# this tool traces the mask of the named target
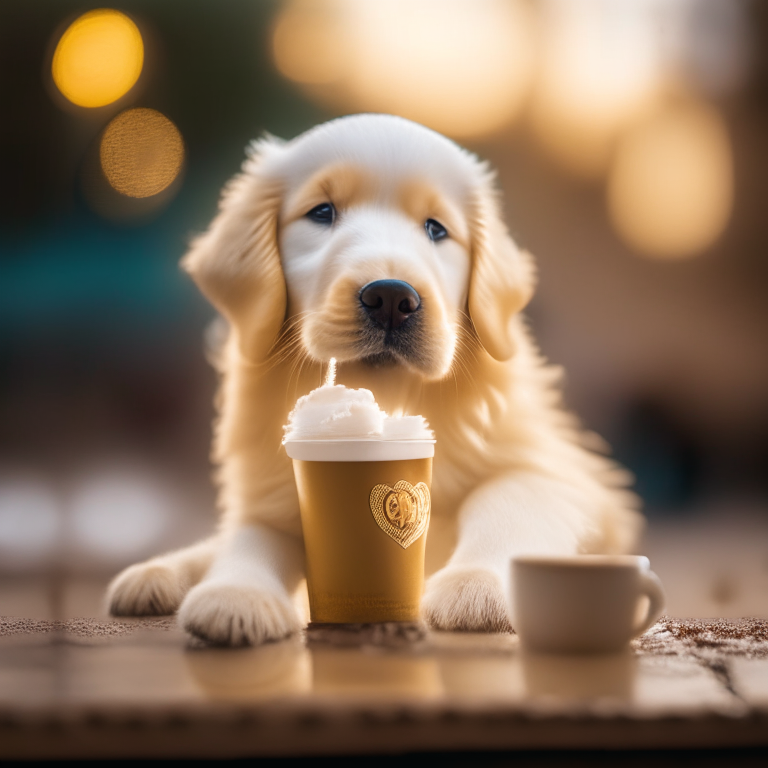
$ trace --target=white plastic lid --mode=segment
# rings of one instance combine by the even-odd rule
[[[335,440],[304,440],[288,441],[284,443],[289,458],[306,461],[351,462],[407,460],[429,458],[434,456],[435,440],[378,440],[374,439],[362,440],[349,440],[337,439]]]

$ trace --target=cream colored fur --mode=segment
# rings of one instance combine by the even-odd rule
[[[517,249],[502,221],[491,175],[482,163],[446,139],[413,123],[389,116],[363,115],[332,121],[284,144],[270,138],[254,145],[242,171],[224,191],[219,215],[192,247],[183,264],[232,329],[218,361],[222,379],[213,456],[219,471],[221,530],[207,542],[127,568],[109,587],[111,612],[122,615],[179,612],[180,623],[193,634],[220,644],[251,644],[285,637],[304,624],[292,600],[303,579],[303,550],[297,495],[291,464],[281,446],[282,427],[297,398],[320,384],[328,358],[339,359],[338,381],[350,387],[369,387],[387,412],[425,415],[437,436],[427,553],[428,582],[423,602],[424,617],[434,628],[496,631],[509,628],[506,601],[509,559],[523,553],[625,552],[632,548],[641,522],[624,471],[586,445],[600,442],[583,432],[560,404],[559,372],[542,361],[519,313],[534,290],[531,257]],[[361,359],[375,351],[360,334],[359,288],[381,278],[405,279],[422,295],[422,327],[417,351],[389,365],[373,366]],[[314,205],[331,200],[340,212],[334,227],[319,226],[302,216]],[[446,241],[431,243],[422,226],[426,217],[439,219],[451,233]]]

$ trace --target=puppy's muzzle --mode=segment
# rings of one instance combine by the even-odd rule
[[[361,290],[359,296],[361,305],[364,311],[377,326],[387,331],[399,329],[421,306],[420,296],[412,286],[403,281],[389,279],[376,281],[366,284]]]

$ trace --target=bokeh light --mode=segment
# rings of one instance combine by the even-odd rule
[[[286,77],[296,82],[308,84],[325,84],[340,80],[344,74],[345,53],[336,43],[339,27],[343,22],[338,13],[329,13],[329,3],[315,0],[300,0],[292,2],[279,17],[273,30],[273,54],[277,68]]]
[[[304,85],[307,93],[326,105],[347,110],[396,113],[455,137],[464,138],[488,134],[510,124],[520,113],[528,93],[533,65],[534,21],[528,5],[517,0],[484,0],[481,13],[478,6],[465,0],[390,0],[385,3],[333,0],[311,3],[296,0],[288,4],[276,23],[273,38],[274,62],[283,75]]]
[[[74,542],[92,557],[104,560],[125,560],[146,555],[157,547],[157,542],[167,529],[175,510],[171,494],[155,477],[142,471],[120,468],[105,470],[86,479],[75,492],[71,501],[70,520]]]
[[[596,178],[606,170],[615,139],[621,130],[646,110],[658,91],[661,64],[658,49],[658,33],[653,4],[645,0],[547,0],[541,4],[543,27],[542,58],[531,106],[531,120],[535,135],[540,144],[563,168],[581,177]]]
[[[17,478],[10,478],[0,481],[0,558],[5,569],[11,566],[33,566],[43,564],[50,560],[55,550],[60,534],[62,517],[59,500],[46,484],[38,480]]]
[[[100,147],[100,159],[103,172],[112,187],[119,192],[130,197],[143,198],[158,194],[172,183],[181,170],[184,158],[184,144],[180,132],[170,120],[155,110],[144,108],[137,108],[123,111],[109,123],[102,136]]]
[[[98,9],[83,14],[68,27],[57,44],[52,61],[52,73],[55,84],[64,96],[74,104],[85,107],[100,107],[114,102],[130,90],[141,75],[144,58],[144,47],[140,31],[132,20],[120,12],[109,9]]]
[[[618,146],[608,181],[608,204],[614,226],[625,241],[640,253],[661,258],[680,258],[694,255],[706,249],[722,233],[729,219],[733,201],[733,162],[730,141],[723,120],[715,110],[703,104],[688,103],[668,109],[641,123],[627,134]]]

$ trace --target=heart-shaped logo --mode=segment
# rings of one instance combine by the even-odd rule
[[[405,549],[420,537],[426,530],[429,522],[431,505],[429,487],[421,481],[415,487],[402,479],[392,487],[385,484],[376,485],[372,490],[370,496],[370,509],[379,527]]]

